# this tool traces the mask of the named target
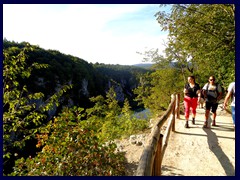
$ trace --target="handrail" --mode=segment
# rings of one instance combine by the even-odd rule
[[[162,161],[168,142],[168,141],[170,134],[170,129],[175,132],[175,118],[176,114],[178,119],[180,116],[180,95],[179,93],[175,93],[171,95],[171,101],[166,111],[160,118],[157,122],[155,127],[153,127],[149,141],[148,145],[144,148],[143,152],[140,159],[136,174],[136,176],[160,176],[161,174],[161,167]],[[161,134],[161,128],[165,123],[169,118],[168,124],[166,130],[164,134],[165,135]]]

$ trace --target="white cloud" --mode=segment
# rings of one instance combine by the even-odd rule
[[[160,28],[153,18],[146,22],[146,19],[138,21],[138,24],[134,24],[133,19],[128,23],[123,23],[124,20],[117,22],[122,18],[131,17],[131,14],[137,13],[150,5],[131,5],[127,4],[113,5],[96,5],[92,4],[76,5],[38,5],[34,4],[32,5],[21,4],[17,5],[3,5],[3,35],[9,40],[20,41],[26,41],[32,44],[37,44],[41,47],[47,49],[56,49],[63,53],[74,55],[93,63],[97,62],[101,63],[124,64],[129,64],[140,63],[142,58],[135,52],[142,51],[145,47],[162,49],[162,43],[163,39],[166,39],[166,34],[160,33]],[[113,29],[108,24],[112,22],[116,22]],[[152,30],[158,28],[159,32],[156,30]],[[150,21],[154,21],[155,25]],[[120,30],[124,29],[124,33]],[[128,31],[130,31],[128,36]]]

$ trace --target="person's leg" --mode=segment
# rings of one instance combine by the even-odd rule
[[[185,118],[186,122],[185,127],[188,128],[189,127],[188,124],[190,111],[191,101],[190,103],[191,98],[190,97],[186,97],[185,95],[184,100],[185,114]]]
[[[207,128],[208,124],[208,120],[211,106],[211,104],[212,103],[206,102],[205,107],[206,105],[205,115],[205,119],[203,127],[206,128]]]
[[[196,113],[197,103],[198,99],[197,98],[193,98],[192,101],[192,123],[195,124]]]
[[[216,112],[218,105],[218,103],[216,103],[212,105],[212,109],[213,117],[212,126],[216,126],[216,116],[217,116]]]

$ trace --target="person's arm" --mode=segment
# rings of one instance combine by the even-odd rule
[[[228,92],[224,100],[224,104],[223,105],[225,110],[227,108],[228,102],[232,94],[232,91],[228,91]]]
[[[183,93],[186,94],[188,92],[186,88],[184,88]]]
[[[196,92],[198,96],[198,105],[200,103],[201,97],[201,90],[199,90],[201,89],[197,90],[197,92]]]
[[[209,83],[205,84],[203,88],[202,87],[204,98],[208,97],[207,96],[207,89],[206,91],[208,84]]]
[[[196,84],[196,94],[198,97],[198,105],[200,102],[201,96],[201,92],[199,84]]]
[[[183,91],[184,95],[187,93],[188,93],[187,86],[187,84],[186,84]]]

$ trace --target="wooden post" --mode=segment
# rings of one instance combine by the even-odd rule
[[[176,103],[173,104],[172,117],[173,115],[172,120],[172,131],[175,131],[175,114],[176,116],[175,111]],[[175,100],[175,102],[176,102],[176,101]]]
[[[157,126],[156,125],[151,133],[151,135],[148,144],[144,149],[141,157],[139,163],[136,174],[136,176],[149,176],[153,175],[154,170],[154,164],[155,156],[158,146],[160,132],[160,128]]]
[[[162,161],[163,157],[162,159],[162,153],[161,155],[162,151],[162,144],[163,136],[161,133],[159,139],[157,147],[157,149],[154,161],[154,163],[153,174],[152,172],[153,176],[161,176],[161,169]]]
[[[168,142],[171,130],[175,132],[175,126],[176,112],[179,119],[180,117],[180,94],[175,94],[175,93],[171,95],[171,101],[165,113],[158,119],[152,132],[149,141],[148,145],[144,148],[142,155],[140,159],[138,167],[136,172],[136,176],[161,176],[161,170],[162,162],[164,155]],[[170,117],[168,124],[165,132],[163,136],[160,131],[160,130],[164,124]]]
[[[177,118],[180,119],[180,93],[177,93],[176,96],[176,110]]]

